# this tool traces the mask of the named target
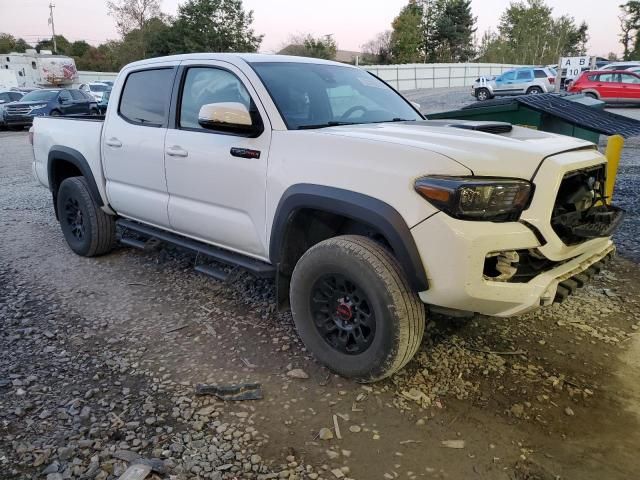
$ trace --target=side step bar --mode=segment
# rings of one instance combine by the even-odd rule
[[[244,255],[219,248],[176,234],[126,219],[118,219],[115,224],[125,231],[132,231],[155,240],[171,244],[205,256],[215,261],[231,266],[236,266],[248,271],[258,277],[263,278],[274,277],[276,270],[274,266],[262,261],[248,257]],[[194,268],[200,272],[221,280],[226,279],[227,275],[224,271],[209,265],[199,265]],[[138,248],[146,249],[147,242],[122,237],[121,243]]]

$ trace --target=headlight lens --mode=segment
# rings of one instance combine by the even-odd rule
[[[528,206],[534,186],[529,182],[524,180],[487,177],[459,177],[429,176],[418,179],[415,183],[415,190],[437,208],[455,218],[468,220],[487,221],[512,221],[517,219],[522,211]]]
[[[33,105],[30,107],[32,111],[33,110],[44,108],[48,105],[46,104],[36,104],[38,105]]]

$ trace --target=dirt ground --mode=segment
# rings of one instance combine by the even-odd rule
[[[273,284],[244,274],[225,284],[193,272],[194,258],[169,248],[146,253],[122,247],[104,258],[78,258],[67,248],[54,216],[49,193],[31,178],[31,154],[25,133],[1,132],[0,141],[0,478],[116,478],[138,456],[153,464],[158,478],[531,479],[638,479],[640,432],[640,281],[637,215],[630,215],[621,232],[618,258],[591,284],[565,302],[519,318],[501,319],[478,317],[467,321],[431,315],[421,350],[407,368],[389,380],[365,387],[333,375],[315,362],[297,338],[290,315],[275,313]],[[261,383],[263,400],[224,402],[194,395],[195,384],[225,384],[243,382]],[[626,208],[637,206],[639,146],[629,144],[621,172],[622,202]],[[295,378],[300,368],[309,378]]]

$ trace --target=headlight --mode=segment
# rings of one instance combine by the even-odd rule
[[[48,105],[46,104],[37,104],[39,105],[34,105],[30,106],[31,110],[34,110],[44,108]]]
[[[455,218],[467,220],[486,221],[512,221],[517,219],[522,211],[528,206],[534,186],[526,180],[485,177],[463,177],[431,176],[418,179],[415,183],[415,190],[437,208]]]

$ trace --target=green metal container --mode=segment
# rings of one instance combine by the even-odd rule
[[[519,125],[582,139],[595,143],[599,141],[600,132],[579,126],[574,123],[569,122],[554,115],[539,111],[518,102],[514,101],[499,101],[492,105],[490,100],[486,106],[480,105],[465,109],[426,115],[430,119],[453,119],[475,121],[494,121],[507,122],[515,125]],[[604,110],[604,102],[582,95],[571,95],[563,97],[567,100],[599,110]]]

